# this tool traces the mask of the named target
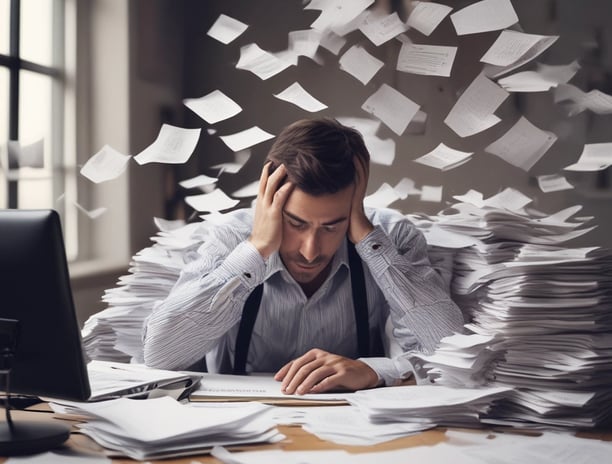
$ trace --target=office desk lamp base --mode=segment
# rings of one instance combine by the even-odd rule
[[[49,450],[58,447],[68,439],[70,434],[70,430],[65,424],[56,423],[16,420],[10,425],[6,422],[0,423],[0,456],[8,456],[34,454]]]

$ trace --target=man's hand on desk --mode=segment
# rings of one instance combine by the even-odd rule
[[[281,391],[286,394],[296,394],[319,393],[330,391],[353,391],[375,387],[378,383],[378,376],[374,370],[361,361],[340,356],[318,349],[312,349],[300,357],[286,364],[275,375],[275,379],[282,382]]]

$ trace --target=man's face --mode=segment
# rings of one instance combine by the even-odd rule
[[[318,196],[311,196],[296,188],[290,195],[284,207],[283,214],[283,221],[282,240],[279,252],[284,264],[294,279],[300,284],[307,284],[312,282],[324,272],[343,241],[348,229],[354,185],[350,186],[334,194]]]

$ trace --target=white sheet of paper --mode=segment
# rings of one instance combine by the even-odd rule
[[[471,189],[463,195],[454,195],[453,198],[459,201],[471,204],[481,209],[484,205],[484,200],[483,195],[481,192]]]
[[[410,43],[404,43],[401,48],[399,54],[396,68],[398,71],[422,75],[428,75],[450,77],[452,67],[457,51],[457,47],[449,46],[422,45]]]
[[[232,196],[236,198],[244,198],[253,197],[257,196],[259,187],[259,180],[254,181],[231,193]]]
[[[364,206],[368,207],[377,208],[386,208],[392,203],[400,198],[395,189],[385,182],[372,194],[368,195],[364,198]]]
[[[583,150],[577,162],[565,167],[564,170],[571,171],[597,171],[605,169],[611,165],[612,165],[612,143],[597,143],[584,145]]]
[[[292,103],[305,110],[311,112],[317,112],[327,108],[327,105],[326,105],[315,98],[310,94],[297,82],[295,82],[281,92],[274,95],[277,98]]]
[[[7,143],[7,151],[9,162],[9,166],[16,165],[20,168],[26,167],[37,168],[44,168],[44,138],[27,145],[22,146],[20,142],[9,140]]]
[[[482,0],[482,1],[469,5],[451,15],[451,20],[458,35],[464,35],[504,29],[517,23],[519,19],[514,9],[510,0]]]
[[[141,165],[154,162],[173,164],[181,164],[186,162],[193,152],[199,140],[201,129],[189,129],[177,127],[167,124],[163,124],[155,141],[133,158]]]
[[[224,44],[227,44],[231,42],[241,35],[248,27],[248,25],[242,22],[224,14],[221,14],[213,24],[206,34]]]
[[[481,73],[474,80],[463,93],[459,98],[445,119],[444,122],[461,137],[466,137],[483,131],[498,123],[501,120],[493,114],[500,105],[510,94]]]
[[[233,100],[219,90],[214,90],[208,94],[199,98],[194,98],[184,99],[183,103],[190,109],[209,124],[213,124],[220,121],[225,120],[241,112],[242,108]]]
[[[346,39],[336,34],[332,31],[325,31],[322,35],[320,45],[335,55],[338,55],[341,49],[343,48],[347,41]]]
[[[360,31],[375,45],[379,46],[406,31],[407,27],[400,19],[397,13],[393,13],[388,15],[382,15],[370,11],[359,26]]]
[[[298,30],[289,32],[288,37],[288,50],[296,56],[305,56],[310,58],[314,58],[322,38],[322,32],[315,30],[310,29],[306,30]]]
[[[234,174],[240,171],[242,168],[250,158],[251,154],[251,150],[241,150],[241,151],[234,153],[234,161],[230,162],[221,163],[216,165],[211,166],[212,169],[219,169],[219,174],[223,173],[227,173]]]
[[[362,109],[378,118],[394,132],[398,135],[402,135],[409,123],[419,110],[419,105],[395,89],[386,84],[382,84],[377,91],[368,98],[362,106]]]
[[[229,209],[235,206],[239,203],[239,200],[233,199],[226,195],[222,190],[217,188],[211,192],[192,196],[186,196],[185,199],[186,203],[190,205],[193,209],[199,212],[204,212],[221,211]]]
[[[538,184],[541,190],[546,193],[551,192],[573,189],[575,187],[569,183],[565,177],[559,174],[552,174],[550,175],[543,175],[537,176]]]
[[[369,134],[374,135],[379,129],[381,125],[381,121],[377,119],[363,118],[359,117],[345,116],[338,116],[336,119],[342,124],[348,127],[353,128],[357,130],[363,135]]]
[[[510,164],[528,172],[548,150],[557,139],[557,137],[554,133],[542,130],[535,126],[524,117],[521,117],[503,136],[485,148],[485,151],[499,157]]]
[[[557,40],[559,36],[547,36],[528,34],[511,30],[504,30],[498,38],[481,59],[481,61],[487,63],[485,70],[485,74],[493,77],[497,77],[519,67],[528,62],[534,59],[551,46]]]
[[[179,182],[180,186],[187,189],[195,188],[213,184],[218,181],[218,178],[204,175],[199,175],[192,178],[187,179]]]
[[[413,8],[407,20],[407,25],[427,36],[431,34],[446,16],[452,11],[452,7],[428,1],[415,1],[413,4]]]
[[[154,224],[155,224],[159,231],[166,232],[172,231],[178,229],[182,227],[186,224],[185,220],[181,219],[171,220],[166,219],[157,217],[153,217]]]
[[[243,150],[257,144],[270,139],[275,136],[261,129],[257,125],[250,128],[233,134],[224,136],[220,136],[221,140],[231,149],[235,152]]]
[[[96,219],[101,216],[101,215],[107,211],[107,207],[100,207],[92,210],[88,210],[76,202],[73,202],[74,206],[79,210],[82,212],[91,219]]]
[[[436,202],[438,203],[442,201],[443,186],[439,186],[423,185],[421,189],[421,193],[420,198],[421,201],[430,202]]]
[[[59,451],[49,451],[28,456],[18,456],[7,458],[4,464],[112,464],[111,459],[107,457],[93,454],[87,454],[63,446]]]
[[[471,159],[473,152],[465,152],[451,148],[442,143],[440,143],[434,150],[414,160],[414,162],[432,167],[444,171],[457,167],[467,162]]]
[[[98,183],[114,179],[121,175],[125,171],[128,162],[131,156],[120,153],[108,145],[104,145],[101,150],[92,156],[83,166],[80,171],[81,175],[87,178],[93,182]]]
[[[240,57],[236,67],[238,69],[246,70],[251,72],[261,79],[265,80],[281,72],[293,64],[280,59],[274,55],[262,49],[257,44],[248,44],[240,48]]]
[[[404,177],[393,187],[397,194],[399,195],[400,199],[404,199],[411,195],[420,195],[420,190],[415,187],[415,183],[412,179]]]
[[[575,86],[570,84],[561,84],[556,87],[554,95],[554,99],[555,103],[564,102],[569,106],[571,117],[587,109],[599,114],[608,114],[612,113],[612,96],[606,94],[596,89],[592,90],[587,93]]]
[[[532,202],[532,198],[528,197],[518,190],[508,187],[502,191],[488,198],[484,202],[484,206],[496,207],[514,211],[521,210],[523,207]]]
[[[358,45],[352,45],[339,59],[340,68],[344,71],[350,74],[364,84],[367,84],[379,70],[383,67],[384,63],[369,53],[362,47]]]
[[[332,0],[320,5],[321,15],[311,24],[311,28],[322,31],[331,30],[337,33],[344,26],[353,20],[366,10],[375,0]]]
[[[396,144],[394,140],[390,138],[388,139],[381,139],[375,135],[365,134],[363,137],[367,149],[370,154],[370,159],[372,163],[388,166],[391,166],[395,158]]]

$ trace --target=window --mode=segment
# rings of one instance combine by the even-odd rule
[[[2,166],[0,174],[0,208],[55,208],[62,214],[66,236],[66,246],[69,257],[76,257],[76,221],[70,207],[66,208],[62,198],[73,198],[76,187],[66,180],[75,177],[66,171],[71,166],[74,171],[75,159],[68,159],[75,151],[66,147],[75,142],[65,138],[65,101],[67,90],[64,64],[65,48],[64,0],[0,0],[0,162]]]

